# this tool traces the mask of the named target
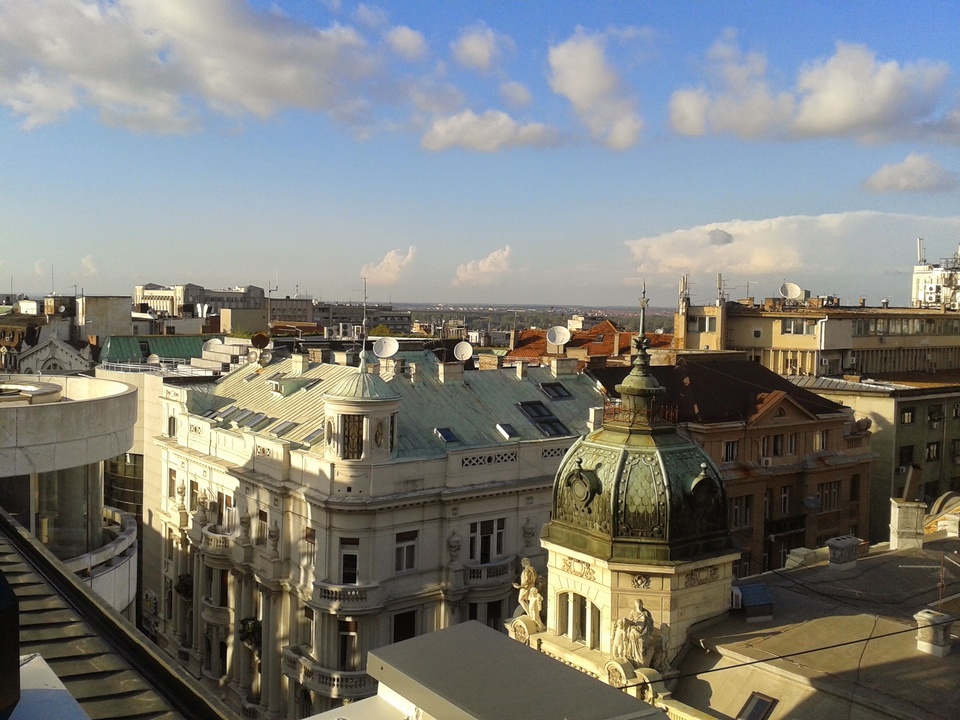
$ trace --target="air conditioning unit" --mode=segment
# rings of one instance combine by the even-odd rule
[[[905,474],[907,471],[907,466],[898,466],[896,469],[896,473],[899,474]]]
[[[760,465],[763,467],[770,467],[772,464],[772,458],[770,457],[760,457]]]
[[[826,358],[824,357],[820,359],[820,362],[821,366],[827,366],[829,362],[830,361]]]
[[[929,423],[929,427],[932,429],[939,429],[942,423],[938,420],[934,420]]]
[[[737,610],[742,608],[742,595],[739,587],[735,586],[731,586],[731,609]]]

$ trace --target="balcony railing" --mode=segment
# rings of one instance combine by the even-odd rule
[[[320,581],[314,581],[313,600],[319,607],[327,611],[348,610],[355,612],[364,611],[372,611],[382,607],[382,593],[379,583],[363,585],[355,585],[333,584]]]
[[[231,535],[219,531],[217,526],[212,525],[208,525],[202,529],[204,552],[214,555],[229,555],[231,544]]]
[[[515,555],[485,564],[479,564],[465,563],[466,575],[466,581],[468,585],[494,585],[513,581],[515,573]]]
[[[311,658],[301,653],[295,645],[283,649],[283,672],[287,677],[297,680],[302,686],[328,697],[351,699],[361,698],[372,694],[375,689],[375,681],[363,671],[355,671],[335,670],[322,667]]]

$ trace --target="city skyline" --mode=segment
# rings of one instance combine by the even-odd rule
[[[361,300],[366,276],[370,301],[631,306],[644,279],[653,305],[672,306],[680,274],[689,272],[694,302],[711,302],[722,271],[728,296],[772,296],[785,279],[846,302],[907,304],[918,236],[924,236],[928,261],[954,254],[960,235],[957,207],[960,133],[956,47],[959,10],[951,3],[897,4],[617,3],[535,5],[468,2],[452,5],[328,2],[92,2],[0,3],[0,138],[7,161],[0,166],[0,278],[16,290],[84,287],[89,294],[128,294],[136,284],[193,282],[209,287],[250,284],[324,299]]]

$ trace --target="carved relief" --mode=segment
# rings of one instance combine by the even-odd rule
[[[686,573],[684,577],[684,587],[691,587],[715,581],[720,578],[720,571],[718,566],[713,566],[702,568]]]
[[[595,581],[595,574],[593,569],[588,563],[572,558],[564,558],[562,564],[562,570],[568,573],[582,578],[588,581]]]
[[[605,533],[610,533],[611,527],[610,502],[605,489],[603,479],[615,472],[619,451],[582,445],[576,459],[566,462],[558,472],[558,477],[564,479],[556,484],[556,505],[558,518],[577,526]]]
[[[633,576],[633,584],[634,588],[641,589],[651,589],[651,579],[648,575],[639,574]]]

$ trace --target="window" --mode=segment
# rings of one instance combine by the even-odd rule
[[[766,488],[764,495],[764,520],[767,521],[771,519],[771,515],[772,501],[773,493],[771,488]]]
[[[311,567],[315,565],[316,555],[316,529],[309,527],[304,530],[304,550],[302,560],[306,566]]]
[[[324,432],[322,428],[313,431],[304,438],[304,442],[308,444],[312,444],[319,438],[323,436]]]
[[[799,318],[783,318],[781,321],[781,334],[815,335],[816,321],[814,320]]]
[[[527,401],[518,403],[517,407],[538,429],[544,436],[553,437],[567,435],[571,434],[567,427],[540,401]]]
[[[509,423],[498,423],[496,427],[499,433],[506,439],[510,439],[518,437],[519,433],[513,425]]]
[[[953,404],[952,413],[952,417],[955,418],[960,418],[960,403],[955,403]]]
[[[354,585],[358,584],[358,569],[359,539],[355,538],[340,538],[341,572],[341,584],[348,585]]]
[[[275,436],[280,437],[297,426],[298,424],[297,422],[289,421],[283,421],[270,432]]]
[[[704,315],[699,317],[690,317],[688,323],[688,331],[697,333],[710,332],[716,332],[716,322],[717,320],[715,316],[705,317]]]
[[[781,487],[780,494],[780,512],[782,516],[788,515],[790,511],[790,500],[791,490],[790,486],[786,485]]]
[[[928,407],[928,422],[937,422],[943,420],[944,414],[944,408],[942,404],[933,404]]]
[[[177,420],[175,416],[171,416],[168,418],[167,435],[170,437],[175,437],[177,433]]]
[[[751,526],[752,496],[747,495],[728,499],[729,521],[729,525],[731,529]]]
[[[550,383],[540,383],[540,388],[551,400],[566,399],[572,398],[573,396],[560,382],[552,382]]]
[[[817,495],[820,512],[827,512],[835,510],[839,507],[840,481],[823,482],[817,485]]]
[[[312,647],[314,635],[314,609],[305,605],[302,609],[302,630],[301,643]]]
[[[798,435],[797,433],[792,433],[787,436],[787,455],[794,455],[797,453]]]
[[[759,693],[753,692],[745,704],[736,717],[736,720],[766,720],[776,704],[777,700],[768,696]]]
[[[852,503],[860,501],[861,479],[860,474],[853,474],[850,481],[849,500]]]
[[[900,424],[912,424],[914,421],[915,408],[911,407],[906,408],[902,408],[900,412]]]
[[[784,453],[784,434],[778,434],[773,436],[772,451],[773,456],[782,456]]]
[[[925,458],[928,461],[935,461],[940,459],[941,455],[941,442],[938,441],[927,443]]]
[[[168,484],[168,497],[173,498],[176,494],[176,470],[172,469],[169,469]]]
[[[761,338],[762,334],[761,330],[759,329],[753,329],[753,337],[756,338]]]
[[[728,462],[737,460],[739,445],[739,440],[723,441],[723,461]]]
[[[175,536],[173,527],[168,527],[167,532],[166,557],[168,560],[172,560],[174,556],[175,546]]]
[[[459,442],[460,440],[456,433],[448,427],[439,428],[434,428],[434,433],[445,443]]]
[[[576,642],[584,644],[588,648],[599,648],[600,626],[600,609],[588,599],[576,593],[569,592],[558,596],[558,632]]]
[[[396,534],[395,559],[395,572],[402,572],[414,570],[416,566],[416,548],[418,531],[414,530]]]
[[[484,564],[490,563],[493,558],[502,556],[504,552],[505,518],[471,523],[470,528],[469,554],[471,560]]]
[[[898,464],[905,467],[911,465],[914,460],[914,445],[906,445],[904,446],[900,446],[898,453]]]
[[[814,450],[824,450],[829,449],[830,430],[824,429],[816,432],[814,435]]]
[[[190,480],[190,490],[189,507],[190,511],[195,512],[198,506],[199,487],[197,480]]]
[[[486,623],[490,628],[501,631],[503,622],[502,613],[503,600],[498,600],[496,601],[487,602],[486,613]]]
[[[393,616],[393,642],[398,642],[415,637],[416,633],[416,610],[412,610],[404,612],[398,613]]]
[[[266,543],[268,532],[268,515],[267,510],[258,510],[258,515],[255,540],[255,543],[262,546],[267,544]]]
[[[338,624],[339,634],[339,669],[346,671],[356,671],[360,669],[360,658],[358,638],[358,625],[357,621],[351,620],[340,620]]]
[[[363,452],[363,415],[342,415],[343,438],[342,457],[345,459],[361,459]]]

